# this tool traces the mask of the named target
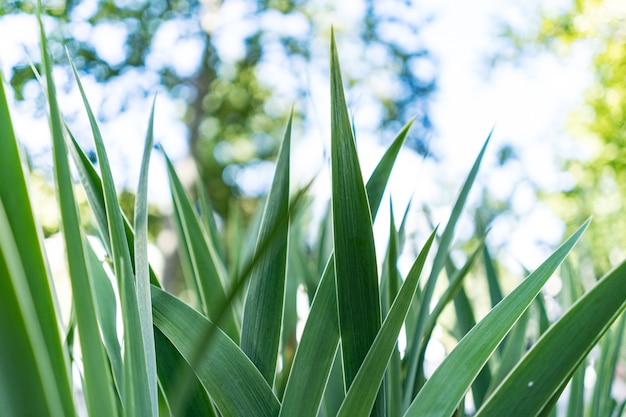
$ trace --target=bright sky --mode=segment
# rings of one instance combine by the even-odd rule
[[[504,250],[512,268],[518,260],[531,269],[547,256],[547,248],[536,243],[545,242],[552,248],[562,239],[563,226],[548,209],[537,203],[533,190],[536,186],[555,193],[567,186],[569,178],[554,163],[562,157],[580,155],[581,151],[563,130],[571,109],[581,102],[584,89],[590,83],[588,51],[579,49],[567,61],[545,56],[523,61],[523,66],[503,65],[494,70],[488,68],[485,61],[501,45],[496,37],[499,18],[523,28],[536,13],[538,1],[522,2],[487,0],[468,2],[442,0],[422,3],[422,13],[432,14],[435,20],[422,30],[423,40],[438,61],[438,91],[434,97],[431,114],[436,131],[431,143],[432,150],[440,159],[440,163],[417,157],[409,152],[402,155],[392,178],[391,186],[396,218],[400,218],[410,197],[414,195],[415,208],[427,203],[432,208],[435,222],[445,222],[458,191],[489,131],[496,126],[478,181],[500,199],[512,198],[515,215],[503,215],[491,228],[489,243]],[[133,111],[103,126],[104,138],[118,142],[119,146],[110,147],[117,183],[133,189],[140,168],[135,155],[140,155],[149,109],[145,102],[135,102],[128,105]],[[293,154],[293,166],[300,169],[303,182],[319,170],[324,149],[329,139],[328,79],[312,77],[310,106],[319,122],[296,144]],[[5,78],[9,77],[10,67],[27,53],[38,56],[35,21],[31,17],[5,18],[0,22],[0,67]],[[161,93],[157,103],[157,138],[174,159],[181,158],[187,152],[184,127],[179,119],[184,108]],[[368,176],[383,151],[368,129],[369,110],[366,105],[358,105],[355,112],[355,122],[364,174]],[[171,39],[180,26],[173,22],[160,31],[160,46],[151,57],[152,61],[171,60],[178,62],[182,73],[194,66],[180,56],[193,56],[198,46],[190,42],[172,49]],[[32,121],[28,104],[14,112],[17,133],[30,149],[48,148],[46,120]],[[99,43],[98,52],[114,61],[120,53],[117,45],[125,39],[119,28],[113,24],[91,32],[86,28],[82,35]],[[104,96],[104,109],[95,109],[105,115],[128,91],[128,85],[112,84],[105,93],[91,77],[82,79],[91,101],[97,107]],[[232,48],[232,55],[237,56],[237,45],[231,32],[245,34],[245,26],[237,25],[236,15],[247,6],[241,0],[226,0],[220,20],[232,29],[224,39],[224,48]],[[170,198],[161,185],[167,181],[161,158],[154,158],[150,194],[156,203],[163,204]],[[519,159],[497,170],[496,152],[506,143],[514,146]],[[82,111],[75,92],[60,91],[61,106],[69,116]],[[343,2],[343,15],[348,25],[351,18],[358,18],[358,2]],[[385,201],[376,230],[380,238],[386,235],[388,216]],[[471,236],[473,220],[468,218],[459,225],[458,233],[461,238]],[[343,66],[351,55],[350,44],[342,44],[340,37],[338,44]],[[563,0],[543,2],[544,7],[562,8]],[[133,81],[139,85],[152,81],[137,73]],[[297,31],[302,22],[293,21],[283,29]],[[92,0],[83,3],[79,12],[88,15]],[[36,85],[25,92],[30,97],[37,97]],[[318,191],[325,194],[329,188],[319,185]],[[481,193],[474,193],[472,199],[475,204]],[[56,76],[62,79],[66,75],[59,71]],[[330,184],[322,175],[320,183]]]

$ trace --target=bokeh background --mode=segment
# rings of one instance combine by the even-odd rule
[[[390,193],[399,219],[411,199],[412,210],[427,211],[423,223],[444,221],[467,172],[486,137],[494,130],[485,161],[458,232],[459,246],[488,229],[487,245],[506,269],[515,273],[535,267],[566,234],[592,215],[594,220],[579,249],[582,271],[593,280],[623,258],[626,227],[623,212],[625,190],[626,34],[626,2],[620,0],[474,1],[355,0],[350,2],[273,0],[154,0],[86,0],[82,1],[44,1],[46,28],[50,34],[61,107],[74,134],[88,150],[91,145],[88,124],[68,67],[67,51],[75,62],[102,127],[122,201],[131,209],[150,105],[156,94],[156,139],[174,160],[190,191],[201,180],[223,224],[235,216],[238,222],[250,222],[271,181],[274,160],[291,108],[295,112],[293,164],[297,187],[315,178],[312,191],[322,216],[330,186],[328,160],[330,121],[328,75],[328,54],[331,26],[335,32],[364,175],[368,176],[385,148],[404,124],[416,117],[408,142],[392,177]],[[0,69],[12,88],[15,129],[28,155],[40,219],[51,240],[59,232],[51,179],[51,156],[43,94],[30,65],[39,66],[38,34],[32,1],[0,1]],[[168,216],[170,199],[163,160],[156,156],[151,172],[150,195],[154,258],[166,277],[177,274],[176,241]],[[388,213],[382,211],[376,233],[384,237]]]

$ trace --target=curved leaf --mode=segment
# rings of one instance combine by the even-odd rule
[[[589,219],[543,263],[481,320],[459,343],[456,347],[437,369],[418,394],[406,412],[404,417],[450,417],[458,405],[476,377],[498,345],[532,302],[545,283],[569,253],[589,224]],[[519,413],[525,416],[529,414]]]

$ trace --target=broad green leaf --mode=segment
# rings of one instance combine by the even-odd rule
[[[86,262],[81,225],[70,171],[67,148],[64,137],[64,126],[61,114],[56,101],[56,91],[52,76],[51,59],[48,53],[46,38],[40,14],[39,17],[42,53],[49,111],[49,119],[51,132],[55,180],[66,252],[74,305],[82,356],[84,380],[83,385],[88,412],[93,416],[117,416],[117,408],[111,375],[108,365],[97,322],[95,307],[92,296],[93,292]]]
[[[572,249],[590,222],[586,222],[514,290],[495,307],[465,336],[429,379],[413,401],[405,414],[405,417],[450,417],[476,377],[498,345],[532,302],[545,283]],[[505,415],[512,409],[519,411],[514,407],[509,407],[497,416]],[[529,416],[530,415],[521,411],[519,415]],[[506,396],[500,398],[511,398]]]
[[[273,181],[267,198],[257,241],[257,248],[266,240],[270,244],[252,269],[245,303],[242,327],[241,347],[256,366],[269,384],[273,386],[279,350],[285,291],[289,222],[285,221],[289,214],[289,172],[291,129],[292,118],[290,117],[284,138],[280,149]]]
[[[69,369],[63,350],[43,251],[43,237],[36,224],[28,192],[20,153],[11,120],[4,88],[4,80],[0,72],[0,167],[0,202],[3,206],[7,221],[0,228],[0,234],[5,234],[8,241],[10,236],[20,236],[9,243],[15,246],[13,255],[6,254],[6,246],[0,256],[0,276],[18,280],[22,289],[12,289],[8,279],[0,279],[0,335],[13,335],[0,343],[0,400],[3,404],[0,409],[10,415],[40,415],[59,413],[69,416],[75,415],[69,375]],[[38,372],[37,360],[47,361],[52,382]],[[8,269],[10,263],[16,265],[10,268],[23,268],[23,274],[19,279]],[[36,341],[32,339],[34,333],[38,335]],[[49,389],[54,389],[54,393],[45,393]],[[41,359],[35,357],[43,352]],[[50,399],[51,403],[46,402],[45,397]],[[22,387],[30,387],[27,392]]]
[[[251,361],[227,335],[196,311],[171,295],[152,286],[153,317],[155,325],[172,343],[189,364],[194,362],[197,348],[208,328],[214,329],[211,342],[202,353],[202,359],[192,368],[223,417],[274,416],[278,415],[280,405],[270,387]]]
[[[177,372],[180,372],[181,367],[188,369],[189,365],[169,339],[167,339],[159,329],[155,327],[155,348],[158,368],[159,384],[164,395],[165,400],[171,414],[182,417],[193,417],[197,416],[210,417],[217,417],[207,392],[199,382],[193,384],[187,396],[184,408],[177,414],[172,413],[170,401],[170,396],[174,391],[172,384],[176,383]],[[190,374],[195,375],[189,368]]]
[[[231,337],[235,341],[239,341],[239,331],[238,324],[231,306],[227,305],[226,293],[224,289],[226,279],[226,272],[211,242],[204,232],[199,219],[170,160],[162,149],[165,157],[170,181],[171,190],[175,213],[179,218],[184,240],[183,239],[184,252],[189,256],[196,284],[200,293],[200,298],[205,314]],[[223,309],[227,309],[223,321],[217,320]]]
[[[362,365],[349,389],[337,417],[360,416],[368,416],[376,399],[376,394],[381,383],[390,358],[396,345],[397,338],[414,296],[425,261],[436,234],[436,229],[428,239],[413,265],[396,298]]]
[[[103,141],[100,131],[73,62],[69,60],[84,104],[91,127],[102,176],[102,187],[105,203],[114,271],[118,282],[124,328],[124,391],[123,401],[125,410],[128,414],[145,416],[156,415],[158,410],[153,409],[151,400],[145,346],[139,311],[134,271],[121,208],[118,201],[114,182]]]
[[[381,314],[378,284],[378,274],[372,227],[372,218],[359,164],[352,130],[345,101],[334,36],[331,34],[331,137],[332,205],[334,237],[336,285],[342,352],[346,389],[350,386],[368,351],[381,325]],[[381,389],[380,399],[373,414],[382,416],[384,412],[384,393]]]
[[[420,301],[420,307],[412,340],[408,340],[408,347],[410,354],[404,394],[404,404],[407,408],[413,398],[419,375],[419,369],[421,365],[418,363],[420,356],[416,353],[419,352],[424,333],[425,328],[430,312],[430,306],[435,287],[440,273],[445,264],[454,234],[455,229],[468,197],[469,193],[474,182],[487,147],[491,137],[490,133],[479,153],[461,190],[453,208],[447,224],[439,240],[439,245],[435,256],[430,274],[423,289]]]
[[[477,417],[495,416],[506,407],[519,410],[520,415],[535,416],[554,395],[570,378],[592,348],[626,306],[626,261],[597,282],[595,286],[584,295],[546,332],[496,390],[479,411]],[[545,364],[550,364],[550,372],[544,372]]]
[[[144,346],[150,398],[154,415],[158,414],[157,368],[154,341],[150,287],[150,268],[148,258],[148,177],[150,158],[154,142],[153,127],[156,96],[152,105],[140,171],[139,181],[135,201],[135,238],[134,243],[135,247],[134,254],[136,277],[136,285],[138,309]]]

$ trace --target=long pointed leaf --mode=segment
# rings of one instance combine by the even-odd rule
[[[586,222],[568,239],[542,264],[494,308],[466,335],[438,368],[420,391],[406,412],[405,417],[450,417],[476,377],[498,345],[532,302],[545,283],[572,249],[590,222]],[[525,416],[530,414],[520,413]]]
[[[0,201],[6,213],[7,222],[0,227],[0,234],[19,236],[19,239],[12,239],[19,259],[9,260],[7,255],[0,255],[0,302],[0,334],[12,336],[0,343],[0,398],[3,402],[2,411],[7,410],[7,415],[44,415],[59,410],[69,416],[74,415],[68,365],[63,350],[46,266],[43,253],[42,236],[36,224],[27,188],[21,157],[11,121],[2,74],[0,74],[0,167]],[[31,342],[28,329],[31,324],[36,325],[41,337],[35,348],[42,348],[52,367],[53,386],[48,387],[38,374],[33,350],[28,348]],[[25,294],[31,293],[34,311],[27,313],[22,310],[31,308],[23,305],[16,290],[9,290],[8,277],[13,277],[8,269],[8,262],[20,264],[24,270],[23,279],[18,280],[25,285]],[[60,407],[46,408],[43,389],[54,388]],[[17,319],[24,314],[33,314],[33,323],[27,324],[28,318]],[[28,393],[24,388],[29,387]]]
[[[153,131],[156,96],[151,110],[140,171],[140,175],[135,202],[135,248],[134,253],[135,263],[137,299],[140,323],[145,350],[145,357],[149,391],[154,415],[156,417],[158,412],[157,372],[150,290],[150,268],[148,258],[148,173],[151,153],[154,141]]]
[[[290,117],[279,155],[272,185],[267,200],[261,223],[257,244],[260,245],[273,234],[270,244],[258,261],[252,271],[246,300],[242,327],[241,348],[255,364],[268,383],[272,386],[274,381],[280,340],[285,290],[289,222],[283,221],[289,216],[289,172],[291,129],[292,118]]]
[[[370,210],[359,164],[353,135],[344,95],[334,36],[331,39],[331,155],[332,177],[332,197],[336,282],[342,352],[346,389],[350,386],[368,351],[381,325],[381,313],[378,286],[378,276]],[[384,415],[384,397],[382,392],[374,415]]]
[[[123,399],[126,412],[135,415],[149,416],[154,415],[158,411],[152,409],[146,360],[145,346],[139,313],[135,279],[129,246],[124,226],[124,221],[117,197],[114,182],[103,141],[100,131],[73,62],[69,60],[83,101],[91,127],[102,175],[102,184],[113,259],[113,265],[120,295],[124,328],[124,387],[125,391]]]
[[[385,370],[393,352],[400,330],[407,314],[416,291],[420,276],[432,243],[436,234],[436,229],[426,242],[401,288],[374,342],[352,384],[349,390],[337,417],[360,416],[368,416],[376,398],[376,394],[385,374]]]
[[[584,295],[547,331],[490,397],[479,411],[476,416],[499,416],[498,411],[514,409],[524,416],[536,416],[554,395],[571,377],[591,349],[626,307],[626,261],[609,273]],[[545,364],[550,364],[550,372],[545,372]]]
[[[419,375],[420,364],[418,362],[420,358],[419,351],[430,312],[431,301],[438,278],[441,271],[445,264],[452,241],[458,220],[462,212],[476,177],[488,144],[491,137],[490,133],[476,159],[453,207],[450,217],[439,241],[439,246],[434,259],[432,268],[428,279],[424,287],[420,301],[420,307],[417,319],[416,328],[413,333],[413,338],[409,342],[408,346],[411,351],[406,380],[404,396],[404,403],[407,408],[413,397]]]
[[[55,178],[68,266],[79,333],[79,338],[83,359],[84,385],[85,397],[90,416],[116,416],[117,407],[113,390],[113,385],[97,323],[95,307],[92,296],[93,292],[87,267],[77,203],[74,194],[67,149],[64,137],[64,127],[61,114],[56,101],[56,92],[52,74],[51,61],[47,48],[47,42],[40,16],[40,24],[42,56],[46,81],[50,123],[53,145],[53,154]]]

